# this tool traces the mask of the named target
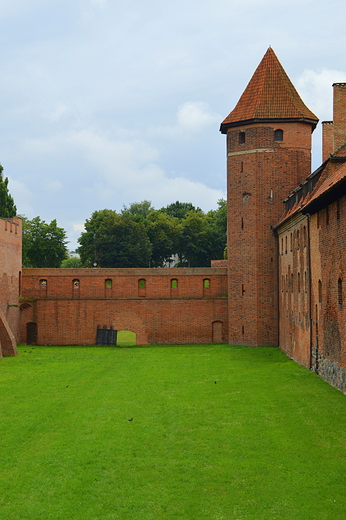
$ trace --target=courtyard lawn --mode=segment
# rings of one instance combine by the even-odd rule
[[[291,361],[278,349],[231,347],[224,345],[194,345],[190,346],[151,346],[126,348],[104,347],[40,347],[20,346],[18,357],[0,359],[0,518],[6,520],[111,520],[158,520],[175,519],[198,520],[295,520],[344,520],[346,516],[346,397],[309,371]]]

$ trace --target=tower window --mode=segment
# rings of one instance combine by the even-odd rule
[[[208,289],[210,288],[210,279],[204,279],[203,282],[203,288]]]
[[[244,144],[245,142],[245,132],[240,132],[239,135],[239,144]]]
[[[320,279],[318,282],[318,301],[321,302],[322,302],[322,283]]]
[[[276,131],[275,129],[274,136],[274,140],[277,141],[283,141],[283,130],[279,129],[277,129]]]
[[[343,302],[343,295],[342,280],[340,277],[338,280],[338,303],[342,308]]]

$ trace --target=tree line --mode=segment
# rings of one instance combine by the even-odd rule
[[[107,209],[95,211],[85,223],[85,230],[78,239],[79,245],[78,251],[83,266],[91,267],[95,264],[99,267],[162,267],[175,264],[179,266],[196,267],[209,266],[212,259],[223,258],[226,241],[226,228],[227,214],[226,201],[222,199],[218,201],[218,209],[205,213],[199,208],[194,207],[191,203],[176,202],[157,210],[152,207],[151,202],[146,200],[123,208],[121,213]]]
[[[48,224],[38,216],[30,220],[22,215],[23,229],[23,267],[92,267],[115,268],[138,267],[163,267],[168,265],[184,267],[197,267],[210,266],[210,260],[223,258],[226,245],[227,208],[225,199],[219,199],[218,208],[205,213],[199,208],[190,203],[178,201],[156,210],[148,200],[124,206],[120,213],[110,209],[95,211],[85,223],[85,230],[78,239],[79,246],[77,250],[81,258],[68,258],[67,239],[65,230],[57,225],[56,219]],[[13,199],[8,191],[8,179],[2,176],[3,169],[0,164],[0,218],[11,218],[17,215],[17,210]]]

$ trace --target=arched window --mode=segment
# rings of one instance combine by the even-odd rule
[[[46,296],[47,294],[47,280],[45,279],[40,279],[40,292],[41,296]]]
[[[144,279],[139,279],[138,282],[138,296],[145,297],[146,295],[146,280]]]
[[[245,143],[246,135],[245,137],[245,132],[243,131],[242,130],[239,134],[239,144],[243,144]]]
[[[178,280],[176,279],[171,279],[170,283],[171,285],[170,292],[171,296],[177,297],[178,295]]]
[[[307,235],[306,226],[304,226],[303,229],[303,246],[306,247],[307,243]]]
[[[338,302],[339,306],[342,306],[343,304],[343,295],[342,280],[340,277],[338,280]]]
[[[79,297],[80,293],[80,280],[78,279],[73,279],[72,284],[72,297]]]
[[[105,282],[105,288],[107,289],[111,289],[112,287],[112,280],[110,279],[106,279]]]
[[[204,279],[203,281],[203,285],[204,289],[209,289],[210,287],[210,279]]]
[[[282,141],[283,139],[283,130],[279,129],[278,129],[274,131],[274,140],[277,141]]]

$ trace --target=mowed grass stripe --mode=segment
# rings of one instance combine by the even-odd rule
[[[97,520],[118,519],[272,519],[344,519],[346,515],[345,481],[346,469],[346,417],[345,396],[312,373],[291,361],[280,350],[273,348],[253,349],[223,345],[194,345],[190,346],[152,346],[125,348],[103,347],[19,347],[19,357],[5,358],[0,362],[0,518],[11,519]]]

